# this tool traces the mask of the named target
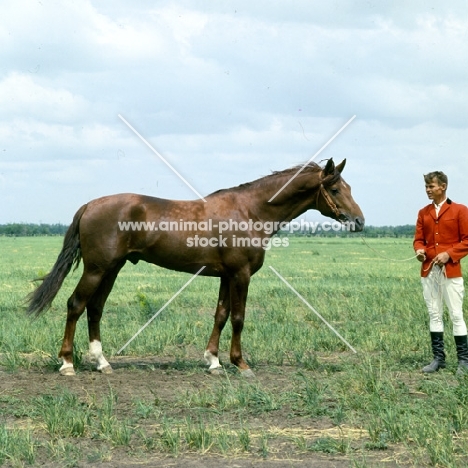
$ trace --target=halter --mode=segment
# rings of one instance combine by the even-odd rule
[[[341,215],[342,215],[328,193],[325,189],[322,183],[321,182],[319,190],[317,193],[316,203],[318,208],[318,200],[321,193],[326,202],[328,206],[333,212],[338,219]]]

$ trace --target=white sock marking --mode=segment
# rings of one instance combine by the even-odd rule
[[[59,368],[59,372],[67,368],[69,368],[73,369],[73,364],[74,363],[65,361],[62,357],[63,363],[60,369]]]
[[[204,357],[207,364],[210,365],[209,369],[213,369],[221,367],[218,357],[213,355],[210,351],[206,350],[204,354]]]
[[[93,340],[90,344],[89,349],[89,353],[92,359],[96,361],[97,365],[97,370],[102,370],[105,366],[110,366],[108,362],[104,357],[102,351],[102,347],[101,342],[97,340]]]

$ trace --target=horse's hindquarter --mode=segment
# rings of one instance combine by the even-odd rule
[[[140,195],[130,194],[117,194],[93,200],[88,203],[80,222],[80,244],[82,256],[85,267],[92,264],[97,267],[106,270],[126,258],[132,251],[131,245],[138,242],[138,236],[143,233],[126,223],[144,221],[144,209],[141,204]]]

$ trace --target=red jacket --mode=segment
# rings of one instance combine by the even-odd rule
[[[426,258],[421,267],[421,276],[425,277],[430,273],[432,259],[439,253],[446,252],[449,254],[450,258],[446,265],[446,276],[449,278],[460,277],[462,276],[460,260],[468,254],[468,209],[465,205],[452,202],[451,200],[447,199],[440,209],[438,218],[436,217],[435,208],[433,204],[428,205],[419,211],[413,245],[415,250],[421,249],[425,251]]]

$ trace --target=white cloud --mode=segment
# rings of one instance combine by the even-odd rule
[[[194,38],[202,34],[208,22],[208,15],[204,13],[183,8],[173,5],[158,10],[154,10],[151,16],[156,20],[155,23],[163,23],[167,29],[171,31],[173,37],[181,47],[181,52],[185,55],[191,51]]]
[[[355,113],[358,118],[320,157],[349,158],[345,176],[364,205],[371,224],[384,223],[391,211],[395,223],[412,222],[414,208],[406,202],[410,196],[419,204],[424,197],[416,183],[421,173],[439,166],[452,174],[450,187],[457,195],[464,186],[458,181],[467,169],[464,156],[466,138],[468,19],[463,2],[415,2],[334,1],[321,3],[298,0],[293,8],[278,0],[219,2],[180,1],[102,2],[87,0],[80,2],[9,0],[2,3],[0,94],[0,197],[26,198],[16,210],[2,209],[0,222],[39,217],[42,211],[61,220],[69,220],[69,211],[85,198],[113,192],[136,190],[173,198],[189,198],[193,196],[116,116],[122,114],[203,193],[245,182],[308,159]],[[394,211],[395,198],[401,209]]]
[[[20,74],[16,72],[13,72],[0,81],[0,106],[5,116],[8,115],[8,119],[22,117],[27,120],[36,119],[45,122],[62,122],[64,123],[73,122],[84,117],[89,110],[89,106],[85,99],[64,88],[58,89],[46,85],[42,85],[35,81],[31,75]]]

